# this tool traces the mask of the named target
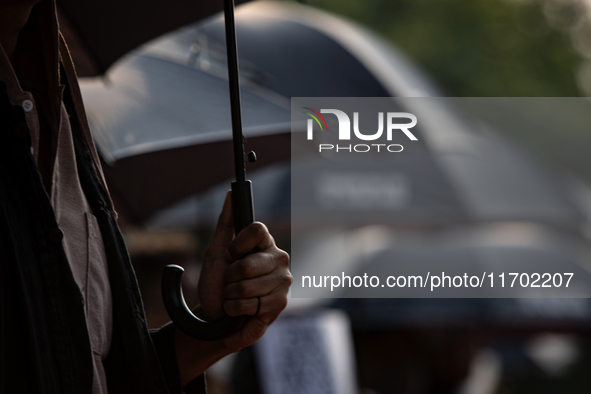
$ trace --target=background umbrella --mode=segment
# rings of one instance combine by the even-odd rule
[[[518,149],[492,131],[478,131],[474,122],[472,130],[466,126],[462,129],[464,141],[470,141],[468,148],[452,153],[418,142],[407,147],[404,155],[384,158],[380,155],[344,160],[307,157],[290,165],[277,165],[259,173],[264,187],[256,193],[255,203],[261,203],[261,217],[272,222],[286,222],[292,216],[291,227],[295,234],[312,226],[317,228],[346,227],[377,223],[401,229],[430,229],[463,224],[502,221],[529,221],[556,226],[576,233],[587,220],[583,211],[572,196],[565,180],[552,174]],[[179,227],[211,226],[216,220],[210,211],[223,201],[225,186],[221,186],[199,196],[194,196],[157,213],[150,222],[152,226]],[[441,128],[430,130],[419,128],[422,134],[444,132]],[[439,161],[443,158],[451,165],[443,167]],[[460,113],[452,113],[456,118],[461,121]],[[255,182],[258,177],[256,173],[252,175]]]
[[[463,144],[451,149],[431,143],[430,137],[436,134],[443,135],[449,130],[441,123],[438,128],[425,121],[416,127],[419,140],[405,146],[404,154],[381,155],[368,153],[354,158],[341,159],[337,154],[327,159],[318,155],[294,159],[292,171],[292,212],[295,228],[302,224],[331,226],[373,223],[385,223],[398,226],[427,227],[489,221],[518,220],[539,222],[579,231],[586,218],[569,194],[561,179],[494,132],[482,127],[475,122],[466,122],[460,113],[452,110],[446,113],[446,118],[455,118],[454,134]],[[423,121],[430,116],[426,112]],[[399,101],[392,105],[405,104]]]
[[[103,168],[122,218],[130,222],[143,222],[156,211],[231,177],[231,166],[221,160],[230,132],[230,126],[226,85],[226,60],[221,17],[164,36],[145,46],[121,61],[108,72],[105,78],[86,80],[81,83],[88,115],[101,155],[109,165]],[[402,56],[359,27],[329,14],[301,5],[282,2],[257,2],[237,10],[241,81],[243,86],[244,126],[249,148],[258,153],[258,162],[252,165],[252,169],[289,157],[289,138],[286,133],[290,127],[289,97],[298,94],[317,95],[321,93],[354,96],[389,96],[394,85],[399,95],[426,91],[427,81],[418,77]],[[352,51],[342,46],[342,38],[324,27],[328,22],[342,30],[348,41],[358,43]],[[198,179],[186,177],[199,166],[207,166]],[[306,59],[315,59],[312,73],[297,69],[311,63]],[[329,61],[339,65],[338,72],[325,66]],[[340,87],[339,91],[330,90],[329,86]],[[378,78],[376,68],[382,71]]]
[[[364,163],[348,163],[350,172],[361,170],[379,177],[390,171],[390,185],[382,182],[382,192],[391,192],[401,198],[386,210],[375,210],[375,216],[383,222],[404,225],[440,225],[487,220],[533,220],[578,229],[583,219],[561,182],[516,147],[477,121],[468,121],[459,109],[461,102],[448,99],[447,106],[439,105],[437,117],[423,117],[419,126],[423,137],[413,153],[378,164],[370,160]],[[381,40],[357,25],[313,8],[287,2],[254,2],[240,7],[237,16],[243,84],[279,92],[283,97],[332,95],[337,96],[422,96],[439,94],[432,84],[394,48],[386,46]],[[149,51],[156,56],[189,64],[212,75],[218,75],[225,65],[221,19],[212,19],[180,30],[149,45]],[[191,197],[173,208],[168,220],[165,212],[160,213],[156,222],[174,226],[176,216],[179,225],[195,223],[197,215],[211,206],[212,197],[205,197],[198,203],[196,197]],[[294,167],[294,174],[304,174],[304,179],[293,179],[309,197],[317,195],[323,168],[329,171],[327,163],[308,160]],[[328,210],[318,206],[306,207],[299,213],[323,221],[354,223],[354,209],[343,215],[347,207]],[[276,188],[285,190],[290,177],[286,172],[282,181],[277,178]],[[289,205],[290,201],[275,201],[274,208]],[[412,108],[412,99],[399,102]],[[271,194],[285,196],[268,188]],[[346,172],[346,162],[341,172]]]
[[[585,297],[591,287],[591,248],[584,240],[544,227],[520,223],[502,223],[493,225],[472,226],[463,229],[428,235],[407,235],[392,232],[388,246],[361,263],[358,272],[386,277],[395,271],[395,275],[410,275],[431,267],[433,272],[444,270],[450,273],[455,267],[469,273],[475,269],[481,272],[524,272],[534,267],[540,272],[574,272],[579,287],[571,295]],[[435,323],[441,326],[478,325],[492,329],[522,328],[546,330],[553,328],[568,329],[586,328],[591,320],[591,305],[588,298],[559,298],[565,295],[563,287],[557,298],[499,298],[515,296],[520,290],[505,288],[503,292],[489,293],[490,298],[453,298],[449,299],[433,298],[344,298],[336,301],[337,306],[347,311],[356,329],[365,330],[391,329],[398,327],[427,327]],[[418,295],[410,289],[406,296]],[[340,297],[347,297],[347,290],[343,290]]]
[[[187,64],[160,57],[147,47],[119,63],[107,74],[108,84],[102,79],[82,80],[81,85],[89,120],[99,151],[108,165],[103,166],[111,191],[121,213],[128,221],[142,222],[156,210],[232,176],[231,127],[227,81]],[[251,165],[255,168],[289,157],[289,112],[285,98],[260,88],[249,88],[245,86],[242,91],[244,133],[248,142],[247,147],[258,152],[259,161]]]
[[[260,1],[243,5],[237,9],[237,33],[239,37],[240,73],[262,86],[288,97],[344,97],[437,96],[441,93],[418,68],[391,44],[362,26],[344,18],[312,7],[291,2],[277,1]],[[224,44],[223,21],[217,17],[196,24],[170,37],[170,41],[185,48],[186,52],[191,47],[199,49],[193,53],[197,62],[211,63],[218,62],[223,66],[225,59],[223,52]]]

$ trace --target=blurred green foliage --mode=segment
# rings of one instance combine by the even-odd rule
[[[449,96],[580,96],[575,77],[575,72],[582,58],[573,50],[568,33],[550,27],[543,12],[542,0],[328,0],[308,0],[310,5],[338,13],[368,26],[393,42],[420,65],[430,76],[434,78]]]

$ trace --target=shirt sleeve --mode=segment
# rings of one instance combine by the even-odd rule
[[[206,394],[205,374],[202,374],[189,383],[185,388],[181,387],[180,376],[176,356],[174,343],[175,333],[175,327],[173,323],[168,324],[156,330],[150,330],[150,334],[156,350],[159,360],[170,394]]]

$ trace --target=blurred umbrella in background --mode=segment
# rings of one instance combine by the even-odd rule
[[[257,214],[263,220],[273,223],[289,223],[290,213],[295,217],[291,223],[294,234],[305,233],[310,224],[316,227],[349,227],[371,223],[378,223],[401,229],[433,229],[461,224],[503,221],[527,221],[553,225],[577,233],[587,220],[586,215],[560,177],[550,173],[528,156],[491,130],[478,130],[479,126],[474,123],[471,130],[464,129],[463,139],[470,142],[467,149],[454,153],[445,152],[434,145],[428,146],[419,142],[407,147],[405,154],[385,159],[373,156],[357,160],[335,161],[318,158],[309,158],[289,164],[280,164],[253,173],[252,180],[263,186],[255,192],[255,204],[259,204]],[[149,222],[152,226],[173,228],[178,227],[192,228],[198,221],[203,227],[215,225],[217,209],[223,200],[226,187],[222,185],[200,195],[191,197],[157,213]],[[442,129],[436,128],[432,133],[441,133]],[[455,113],[459,122],[462,115]]]
[[[495,273],[495,291],[487,290],[486,296],[491,298],[411,298],[425,293],[424,289],[407,288],[402,291],[407,298],[345,298],[352,295],[351,291],[343,288],[334,304],[348,313],[352,320],[353,327],[358,330],[384,330],[409,327],[428,327],[435,324],[441,327],[454,327],[465,324],[491,330],[523,329],[545,331],[552,329],[569,330],[579,330],[587,328],[591,322],[591,305],[589,298],[568,298],[568,294],[584,297],[588,297],[591,286],[591,247],[583,239],[546,227],[521,223],[499,223],[464,228],[431,235],[413,235],[389,232],[389,242],[383,242],[384,248],[358,263],[357,275],[365,273],[385,278],[391,275],[414,275],[423,271],[441,275],[441,267],[445,267],[445,273],[452,276],[459,272]],[[524,296],[519,284],[512,287],[509,272],[528,272],[533,271],[541,273],[574,273],[571,285],[567,291],[564,284],[555,290],[556,298],[535,298],[530,292],[530,298],[499,298]],[[389,295],[388,288],[373,290],[372,297],[382,290],[385,297]],[[499,273],[506,274],[505,287],[501,288]],[[461,289],[452,289],[445,294],[451,295]],[[358,297],[359,289],[353,289]]]
[[[156,212],[230,178],[232,169],[229,151],[230,123],[223,19],[217,17],[164,36],[144,46],[113,66],[104,78],[82,80],[81,85],[89,120],[101,155],[108,165],[104,169],[113,197],[124,222],[143,223]],[[258,161],[248,169],[255,169],[280,160],[288,160],[290,121],[289,97],[326,95],[355,96],[428,95],[436,92],[425,78],[398,52],[362,28],[335,16],[298,4],[283,2],[254,2],[236,9],[237,27],[246,149],[257,151]],[[332,63],[339,67],[326,67]]]
[[[123,218],[136,223],[144,221],[155,211],[231,177],[233,173],[231,142],[231,121],[227,82],[189,65],[158,57],[147,49],[128,57],[112,68],[107,75],[108,83],[101,79],[84,80],[81,84],[89,121],[101,156],[106,162],[104,169],[113,197]],[[259,159],[252,167],[260,166],[289,157],[289,108],[287,99],[263,89],[243,86],[242,95],[243,129],[247,141],[246,148],[257,152]]]
[[[451,107],[444,116],[454,124],[436,123],[431,125],[427,120],[429,112],[415,128],[422,138],[405,146],[404,154],[391,154],[386,157],[377,153],[342,159],[336,154],[328,159],[319,156],[294,159],[292,171],[292,209],[294,230],[307,224],[318,226],[346,226],[377,223],[410,228],[429,228],[462,224],[496,221],[529,221],[558,226],[574,232],[579,231],[586,218],[565,189],[560,179],[492,130],[483,127],[476,122],[465,122],[462,114]],[[434,100],[424,104],[438,104]]]
[[[388,42],[368,29],[348,19],[306,5],[283,1],[256,1],[237,8],[237,33],[239,44],[241,75],[248,76],[259,84],[286,97],[346,97],[437,96],[440,92],[412,62]],[[195,55],[196,61],[209,66],[213,60],[222,62],[220,67],[225,67],[225,39],[222,19],[217,18],[197,24],[175,37],[174,41],[186,48],[200,48]]]
[[[528,220],[555,225],[577,231],[585,219],[564,188],[563,182],[481,122],[468,120],[452,99],[428,102],[437,107],[436,116],[423,116],[418,127],[425,138],[407,148],[406,155],[379,161],[373,156],[366,161],[345,161],[338,164],[339,171],[331,171],[331,163],[305,159],[302,163],[293,163],[294,184],[298,186],[295,192],[311,198],[327,198],[326,204],[307,205],[294,215],[316,223],[354,225],[357,217],[364,222],[370,213],[380,222],[394,225],[435,226],[492,220]],[[244,85],[272,90],[286,97],[341,96],[435,96],[439,92],[421,72],[393,48],[359,26],[313,8],[287,2],[255,2],[240,7],[237,18],[240,41],[241,70]],[[223,26],[221,20],[213,19],[181,30],[150,45],[149,50],[161,57],[185,62],[212,75],[223,75],[225,56],[223,49]],[[216,223],[206,212],[220,203],[223,193],[217,190],[202,196],[192,196],[154,215],[152,223],[169,227],[190,225],[198,220]],[[254,203],[261,199],[270,202],[264,220],[285,216],[285,207],[291,203],[289,193],[280,193],[290,182],[290,173],[286,171],[266,180],[265,191],[258,192]],[[373,210],[355,206],[355,199],[367,199],[369,192],[376,202]],[[404,110],[420,111],[419,106],[410,99],[401,101]],[[329,63],[339,67],[326,67]]]

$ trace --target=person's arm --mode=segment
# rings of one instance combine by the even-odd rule
[[[169,392],[171,394],[184,394],[184,385],[181,384],[180,376],[175,348],[176,328],[172,322],[160,328],[151,330],[150,333]],[[191,383],[192,391],[186,391],[192,394],[206,394],[204,375],[200,375],[199,379],[194,379]]]
[[[175,349],[181,384],[183,387],[201,374],[209,367],[222,358],[256,342],[287,305],[287,296],[292,277],[289,271],[289,255],[277,247],[267,228],[262,223],[256,222],[248,226],[235,237],[231,205],[231,192],[228,192],[213,239],[206,252],[198,289],[200,305],[194,313],[205,320],[216,320],[224,316],[224,312],[230,316],[251,315],[240,329],[226,338],[215,341],[202,341],[194,339],[184,334],[177,329],[175,333]],[[258,297],[260,297],[260,309],[257,315],[259,304]]]

